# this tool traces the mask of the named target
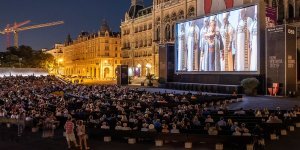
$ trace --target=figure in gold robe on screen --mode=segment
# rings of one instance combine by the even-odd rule
[[[205,39],[205,35],[208,31],[209,27],[209,18],[207,17],[205,18],[203,18],[203,26],[200,31],[200,35],[199,48],[200,52],[199,57],[200,57],[199,64],[199,70],[202,71],[208,70],[209,69],[205,67],[205,65],[207,61],[206,59],[208,58],[208,52],[207,41]]]
[[[252,19],[246,15],[247,10],[246,8],[240,10],[239,20],[237,28],[236,44],[236,48],[235,63],[236,71],[250,71],[250,30],[249,30],[252,23]]]
[[[205,71],[220,71],[220,56],[221,42],[221,38],[220,34],[219,29],[217,26],[217,20],[216,16],[211,16],[213,17],[210,17],[209,27],[208,31],[205,35],[205,39],[207,43],[208,54],[205,59],[206,61],[204,65]]]
[[[187,71],[199,71],[199,36],[200,32],[199,28],[196,24],[196,20],[192,21],[188,31],[188,38],[187,42],[188,52]]]
[[[250,71],[257,71],[257,62],[258,60],[257,61],[258,54],[257,56],[258,52],[257,47],[258,47],[257,42],[258,38],[257,37],[258,32],[257,34],[257,5],[255,8],[255,13],[253,21],[250,28]]]
[[[223,49],[221,51],[221,61],[220,59],[221,67],[221,71],[233,71],[233,58],[232,49],[233,41],[235,33],[234,29],[230,23],[228,19],[229,19],[230,13],[224,13],[222,16],[223,20],[222,21],[222,25],[220,29],[220,33],[222,38]]]
[[[185,31],[186,31],[185,27],[185,23],[181,23],[179,26],[178,37],[178,70],[181,71],[186,71],[187,69],[187,46],[186,42],[187,44],[186,36],[187,36]]]

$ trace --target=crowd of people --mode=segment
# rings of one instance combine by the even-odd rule
[[[116,85],[81,85],[64,83],[51,75],[46,77],[8,77],[0,78],[0,118],[7,118],[23,120],[34,127],[39,127],[43,129],[43,137],[54,137],[54,129],[60,126],[64,126],[66,139],[70,148],[72,142],[79,147],[84,145],[85,149],[89,149],[86,142],[87,136],[86,128],[96,128],[104,130],[121,130],[128,131],[132,130],[146,132],[179,133],[193,129],[197,129],[205,131],[208,135],[217,135],[224,131],[230,135],[239,136],[249,136],[261,133],[261,128],[258,123],[255,126],[247,127],[247,123],[239,122],[235,116],[242,117],[251,116],[264,119],[268,123],[282,123],[281,117],[288,118],[295,117],[300,114],[300,107],[296,106],[291,111],[281,111],[279,107],[276,112],[271,112],[267,109],[249,110],[245,110],[241,109],[233,111],[227,110],[227,103],[231,103],[233,96],[217,96],[205,95],[201,93],[196,94],[188,93],[179,94],[162,92],[160,93],[154,93]],[[79,145],[77,142],[74,130],[79,139]],[[216,116],[221,116],[215,121]],[[231,116],[232,118],[226,116]]]

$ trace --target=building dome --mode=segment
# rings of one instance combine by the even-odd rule
[[[144,8],[143,1],[141,0],[132,0],[130,8],[128,12],[127,12],[129,17],[132,18],[136,18],[139,11],[140,10]]]
[[[102,24],[100,28],[100,32],[104,32],[103,33],[107,31],[110,32],[110,28],[106,20],[104,20],[103,19]]]

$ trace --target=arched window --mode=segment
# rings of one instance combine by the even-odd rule
[[[172,31],[171,36],[171,40],[174,40],[175,36],[174,37],[175,33],[175,23],[173,23],[171,27],[171,33]]]
[[[165,28],[165,39],[166,41],[170,41],[171,35],[170,30],[170,26],[168,23]]]
[[[156,30],[156,40],[159,41],[160,39],[160,27],[158,26]]]
[[[171,16],[171,20],[174,21],[178,20],[177,19],[177,16],[175,12],[173,12]]]
[[[180,10],[178,14],[178,19],[184,19],[184,11],[182,10]]]
[[[293,5],[289,4],[288,7],[289,7],[288,10],[289,14],[289,18],[294,18],[294,9]]]
[[[170,20],[170,16],[168,15],[166,15],[163,21],[165,22],[169,22]]]
[[[188,12],[188,16],[191,17],[195,16],[195,8],[193,6],[189,8]]]
[[[156,20],[156,24],[160,24],[160,18],[159,16]]]

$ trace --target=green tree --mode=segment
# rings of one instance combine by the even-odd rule
[[[54,59],[54,57],[50,54],[45,53],[41,51],[38,51],[34,50],[29,46],[21,45],[23,46],[17,47],[19,48],[13,47],[9,47],[6,52],[1,53],[1,67],[14,67],[33,68],[43,68],[48,69],[50,65],[51,67],[51,63],[55,62]]]

